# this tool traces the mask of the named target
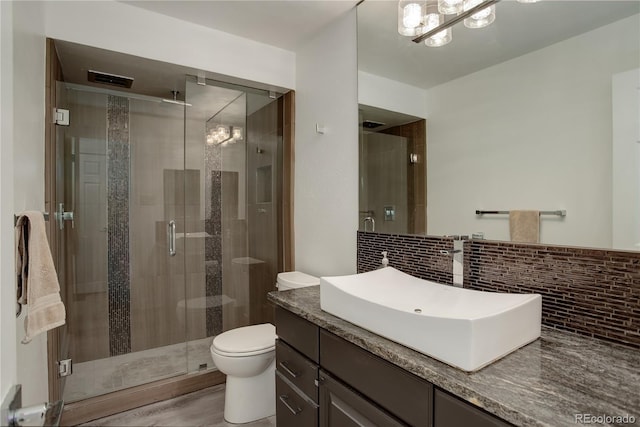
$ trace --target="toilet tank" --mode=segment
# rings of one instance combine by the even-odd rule
[[[277,281],[276,286],[280,292],[281,291],[299,288],[310,286],[319,285],[320,283],[320,279],[316,277],[301,272],[295,271],[289,272],[282,272],[277,275]]]

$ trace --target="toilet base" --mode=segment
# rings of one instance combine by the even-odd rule
[[[228,423],[237,424],[247,423],[271,416],[275,415],[276,411],[275,406],[275,359],[267,369],[259,375],[246,378],[227,376],[226,384],[224,414],[224,418]]]

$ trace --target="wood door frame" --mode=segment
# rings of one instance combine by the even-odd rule
[[[282,271],[290,271],[295,269],[294,226],[294,183],[295,161],[295,91],[291,90],[283,95],[282,99],[283,107],[283,112],[282,116],[283,122],[283,154],[282,158],[283,166],[282,175],[283,173],[282,198],[282,216],[281,223],[283,228],[279,230],[279,239],[281,239],[282,251]]]

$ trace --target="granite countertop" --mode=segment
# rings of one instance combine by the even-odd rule
[[[636,421],[591,419],[590,425],[640,425],[640,350],[549,328],[543,326],[541,338],[476,372],[470,373],[457,369],[361,328],[321,310],[320,305],[320,286],[313,286],[299,289],[269,293],[268,298],[272,302],[433,384],[517,426],[566,426],[582,424],[576,418],[576,414],[588,414],[593,417],[610,416],[633,416]]]

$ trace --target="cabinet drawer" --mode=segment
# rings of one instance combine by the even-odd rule
[[[298,388],[315,402],[318,403],[318,389],[316,382],[318,375],[318,368],[317,364],[309,360],[278,338],[276,342],[276,369],[295,386]]]
[[[402,427],[406,426],[374,404],[334,379],[323,371],[320,372],[320,397],[321,403],[320,407],[319,422],[321,427],[352,427],[373,426],[396,427]]]
[[[280,307],[277,307],[275,315],[276,325],[276,333],[278,337],[307,357],[317,363],[319,360],[319,327]]]
[[[434,427],[456,427],[463,426],[486,427],[508,427],[512,425],[466,402],[437,389],[436,388],[434,402]]]
[[[433,385],[422,380],[398,367],[322,329],[320,336],[320,366],[333,374],[403,421],[414,426],[431,426]]]
[[[276,372],[276,415],[278,427],[317,427],[318,423],[318,407],[314,404],[301,396],[289,385],[279,372]]]

